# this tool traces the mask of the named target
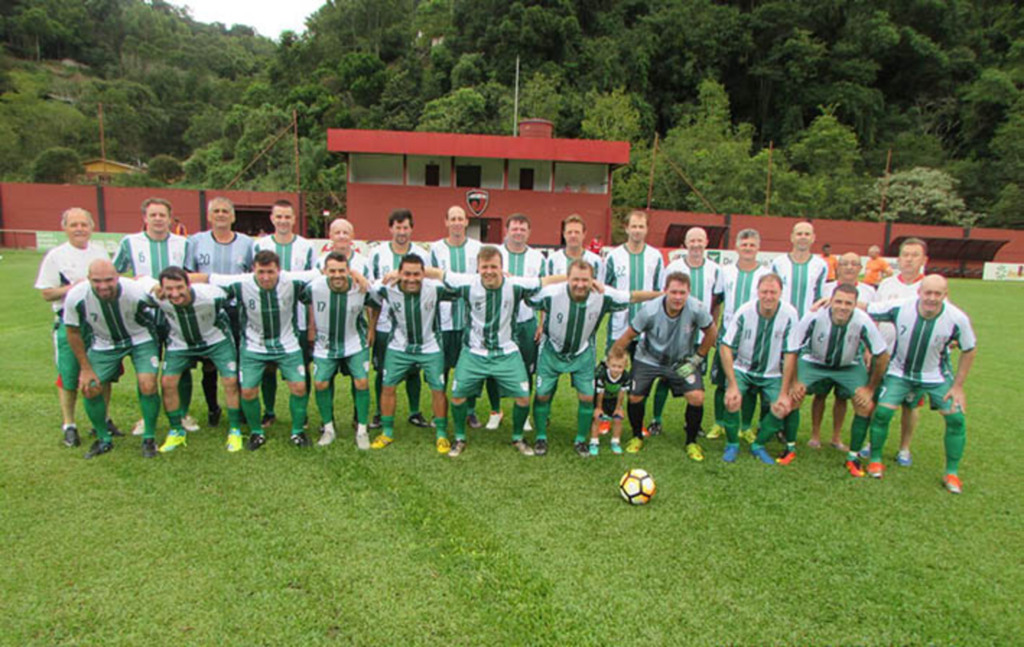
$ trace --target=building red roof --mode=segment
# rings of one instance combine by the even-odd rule
[[[625,142],[527,137],[373,130],[328,129],[328,150],[336,152],[388,154],[541,160],[619,165],[629,163],[630,143]]]

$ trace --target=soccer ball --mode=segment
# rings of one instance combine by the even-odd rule
[[[645,470],[639,469],[632,469],[623,475],[619,482],[619,491],[624,500],[634,505],[642,505],[647,503],[654,495],[656,491],[656,486],[652,477]]]

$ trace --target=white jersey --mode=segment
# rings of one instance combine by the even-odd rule
[[[442,239],[432,244],[430,248],[430,266],[455,273],[477,274],[477,257],[482,246],[479,241],[467,238],[461,246],[450,246],[446,239]],[[442,301],[439,307],[440,327],[441,331],[460,331],[465,328],[467,319],[466,304],[460,299],[453,301]]]
[[[857,299],[858,303],[869,304],[875,302],[876,292],[875,287],[863,282],[859,281],[853,286],[857,289],[858,295]],[[833,281],[825,284],[822,290],[822,298],[831,298],[839,282]]]
[[[524,252],[514,253],[508,250],[507,246],[504,244],[499,247],[502,257],[504,270],[513,277],[530,278],[538,278],[546,276],[545,269],[545,260],[543,255],[538,249],[527,247]],[[532,308],[525,304],[521,304],[518,309],[516,323],[529,321],[535,318],[535,314]]]
[[[291,243],[285,244],[278,243],[273,235],[267,235],[256,240],[254,244],[254,254],[263,251],[272,251],[279,257],[280,269],[286,271],[306,271],[315,269],[315,254],[313,244],[307,239],[298,235],[294,236]],[[297,325],[299,331],[304,331],[308,329],[308,317],[306,307],[302,304],[296,304]]]
[[[886,344],[876,326],[867,313],[859,309],[854,309],[850,320],[846,325],[836,326],[832,320],[831,308],[826,307],[807,314],[793,330],[792,347],[800,348],[802,359],[824,367],[836,369],[862,364],[861,344],[874,356],[878,356],[886,352]]]
[[[163,240],[154,240],[144,231],[126,236],[121,240],[114,262],[115,267],[119,273],[124,274],[130,271],[135,277],[146,276],[157,277],[168,266],[184,267],[187,258],[188,240],[180,235],[170,234]]]
[[[224,288],[237,301],[239,312],[239,327],[244,330],[243,347],[251,353],[266,354],[296,352],[301,349],[296,335],[295,306],[298,301],[308,302],[308,295],[304,289],[305,283],[319,275],[314,272],[281,272],[277,285],[273,289],[266,290],[260,287],[254,274],[223,275],[213,274],[208,278],[211,284]]]
[[[546,312],[544,320],[545,347],[561,358],[568,359],[578,356],[593,347],[593,337],[605,313],[623,311],[627,309],[630,303],[631,295],[627,292],[611,288],[605,288],[603,295],[589,290],[587,298],[582,301],[576,301],[571,298],[568,283],[557,283],[546,287],[528,300],[536,309]]]
[[[877,289],[874,303],[882,303],[914,299],[918,298],[918,290],[924,277],[922,272],[914,282],[908,284],[903,281],[900,274],[895,274],[883,280]],[[896,338],[896,330],[895,325],[887,321],[880,321],[878,326],[886,342],[890,353],[894,353]]]
[[[370,255],[367,278],[372,281],[379,281],[388,273],[399,268],[401,259],[407,254],[397,254],[393,251],[390,242],[380,242]],[[376,328],[377,332],[389,333],[392,329],[392,323],[388,312],[389,306],[386,302],[381,305],[380,313],[377,320]],[[423,260],[424,267],[430,267],[429,254],[417,245],[411,244],[407,253],[417,256]]]
[[[730,323],[735,312],[745,304],[757,298],[757,285],[761,276],[770,273],[769,269],[760,265],[749,271],[740,270],[737,264],[723,265],[719,270],[719,279],[713,292],[723,300],[721,329],[723,333]]]
[[[458,292],[459,296],[468,304],[470,313],[469,334],[466,338],[466,348],[473,354],[490,357],[501,356],[520,352],[514,341],[513,328],[519,307],[523,307],[523,301],[540,290],[541,283],[539,278],[506,277],[499,288],[490,289],[485,287],[479,275],[457,274],[445,272],[444,285]]]
[[[399,288],[397,283],[390,286],[375,282],[371,290],[380,301],[388,306],[388,314],[391,319],[391,335],[387,348],[398,352],[427,354],[442,352],[441,344],[435,325],[439,302],[443,300],[453,300],[458,298],[458,294],[439,281],[428,279],[423,279],[420,293],[406,293]]]
[[[568,268],[575,259],[568,257],[564,249],[558,249],[550,253],[546,261],[545,276],[568,274]],[[599,281],[603,281],[604,276],[603,271],[604,264],[600,256],[584,248],[582,256],[582,260],[586,261],[594,270],[594,278]]]
[[[809,311],[814,302],[821,298],[822,290],[828,275],[828,265],[822,258],[812,255],[805,263],[797,263],[792,260],[789,254],[784,254],[775,258],[772,262],[772,271],[780,276],[783,285],[782,300],[794,306],[801,317]]]
[[[78,248],[66,242],[48,251],[41,264],[34,287],[40,290],[58,288],[74,284],[87,278],[88,267],[94,260],[109,260],[109,256],[100,242],[90,241],[85,249]],[[63,308],[67,294],[62,299],[51,302],[53,312],[60,312]]]
[[[955,340],[963,353],[976,348],[976,337],[969,319],[964,312],[946,300],[939,314],[930,320],[919,315],[919,300],[915,298],[903,301],[891,301],[869,305],[868,312],[874,320],[893,323],[896,327],[897,337],[887,374],[928,384],[945,382],[945,371],[949,365],[949,346]]]
[[[316,330],[316,335],[313,353],[314,357],[324,359],[338,359],[351,356],[367,348],[366,337],[368,327],[363,314],[366,293],[362,292],[350,281],[348,290],[341,292],[331,291],[327,277],[319,276],[310,281],[304,290],[308,295],[313,311],[313,320]]]
[[[358,272],[368,279],[367,272],[367,259],[357,252],[353,250],[348,260],[349,270]],[[324,271],[326,259],[330,252],[327,252],[319,257],[316,262],[315,268],[321,272]]]
[[[679,272],[687,275],[691,278],[690,298],[694,298],[702,303],[710,313],[712,309],[713,298],[720,271],[718,264],[706,258],[700,267],[691,267],[684,256],[669,264],[664,270],[663,281],[672,273]]]
[[[228,296],[224,290],[213,285],[196,283],[190,286],[192,299],[190,304],[182,306],[175,305],[166,299],[156,299],[150,295],[150,302],[161,312],[168,327],[167,350],[176,351],[203,349],[226,340],[232,340],[229,318],[226,311]],[[150,277],[138,280],[139,284],[149,289],[159,283]]]
[[[149,293],[145,286],[131,279],[119,278],[116,298],[112,301],[100,300],[89,282],[80,283],[71,289],[66,296],[63,320],[66,326],[81,328],[83,339],[89,340],[90,349],[101,351],[127,349],[134,345],[154,341],[154,318]]]
[[[185,268],[191,272],[232,275],[250,272],[253,266],[253,239],[246,234],[234,232],[230,243],[219,243],[213,236],[213,231],[205,231],[192,235],[188,240],[188,252],[185,262]]]
[[[780,302],[772,318],[762,318],[758,308],[758,300],[753,300],[738,308],[726,331],[722,342],[731,348],[734,354],[734,369],[758,378],[781,378],[783,353],[796,353],[800,348],[791,332],[800,323],[796,309],[788,303]]]
[[[624,244],[611,250],[605,260],[605,276],[604,283],[612,287],[630,292],[643,290],[650,291],[662,289],[664,263],[661,252],[655,248],[645,244],[641,252],[633,255]],[[609,341],[617,340],[625,331],[633,317],[642,304],[631,304],[627,312],[616,313],[612,315],[609,327]]]

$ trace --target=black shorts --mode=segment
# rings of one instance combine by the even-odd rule
[[[679,376],[674,370],[667,366],[649,364],[642,361],[635,361],[632,365],[632,383],[630,389],[630,394],[645,397],[649,394],[650,388],[656,379],[661,379],[668,385],[674,397],[679,397],[690,391],[703,391],[703,376],[695,373],[686,378]]]

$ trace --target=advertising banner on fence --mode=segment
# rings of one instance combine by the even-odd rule
[[[984,266],[983,275],[983,280],[1000,281],[1024,281],[1024,264],[998,263],[986,262]]]

